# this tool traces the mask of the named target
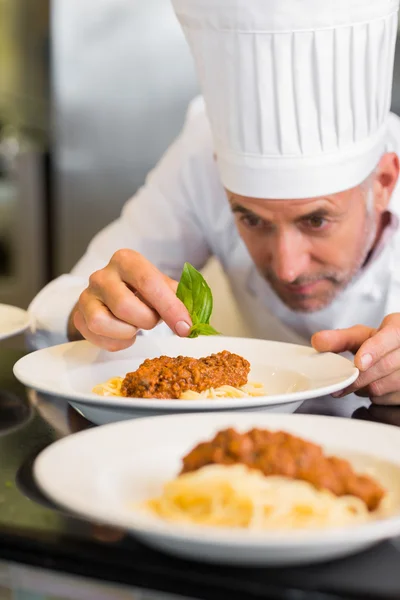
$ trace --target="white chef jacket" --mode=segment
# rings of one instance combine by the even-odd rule
[[[306,314],[295,312],[285,306],[258,272],[244,244],[239,236],[218,172],[214,156],[212,137],[202,98],[197,98],[191,105],[181,134],[148,177],[142,189],[126,203],[119,218],[94,237],[85,254],[71,272],[56,279],[45,287],[32,301],[28,311],[34,318],[33,337],[31,342],[35,348],[65,342],[68,317],[80,294],[87,285],[90,274],[106,265],[115,251],[122,248],[131,248],[141,253],[163,272],[175,279],[179,279],[183,264],[186,260],[200,270],[212,254],[220,261],[244,319],[254,337],[305,344],[309,344],[311,335],[319,330],[348,327],[360,323],[377,328],[386,314],[400,311],[400,232],[397,227],[400,210],[400,186],[396,187],[390,205],[391,223],[374,255],[347,289],[328,307],[316,313]],[[387,150],[400,153],[400,119],[391,113],[389,120]]]

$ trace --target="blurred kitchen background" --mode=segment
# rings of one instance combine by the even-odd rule
[[[0,0],[0,303],[11,303],[25,308],[36,293],[47,281],[70,269],[85,250],[88,242],[98,230],[118,215],[123,204],[142,184],[147,173],[180,130],[188,103],[198,93],[191,57],[168,0]],[[216,300],[219,321],[238,317],[234,308],[226,309],[226,290],[222,281]],[[393,111],[400,113],[400,49],[399,45],[393,99]],[[209,268],[210,278],[218,279],[218,268],[214,264]]]

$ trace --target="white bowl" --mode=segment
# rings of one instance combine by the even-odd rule
[[[392,426],[363,421],[306,415],[245,414],[237,413],[173,415],[113,424],[79,433],[57,442],[42,452],[35,463],[34,472],[38,484],[53,501],[77,514],[99,522],[131,531],[142,541],[167,553],[208,562],[250,565],[291,565],[325,560],[349,555],[400,533],[400,431]],[[326,451],[348,458],[356,469],[362,471],[367,468],[393,493],[395,513],[387,518],[359,525],[337,529],[288,532],[252,532],[244,530],[226,529],[217,530],[205,527],[183,527],[145,514],[135,508],[136,504],[160,493],[163,483],[178,474],[182,457],[197,443],[211,438],[217,431],[231,426],[242,432],[253,427],[287,431],[322,445]]]
[[[14,365],[14,374],[25,385],[41,392],[68,398],[75,407],[92,422],[100,424],[137,417],[174,413],[231,410],[253,410],[262,408],[266,410],[293,411],[306,399],[328,395],[349,385],[358,377],[358,371],[350,361],[336,354],[319,354],[309,347],[253,339],[233,338],[218,336],[187,339],[172,336],[168,338],[147,337],[139,338],[131,348],[123,352],[111,353],[99,349],[85,341],[66,344],[37,351],[22,358]],[[136,370],[145,359],[165,355],[172,356],[185,355],[199,358],[224,350],[240,354],[252,364],[249,379],[263,382],[268,395],[261,397],[189,400],[168,400],[133,398],[101,397],[91,392],[94,386],[116,376],[125,376],[127,372]]]

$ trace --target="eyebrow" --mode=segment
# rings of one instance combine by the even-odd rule
[[[331,215],[327,209],[323,208],[318,208],[296,218],[297,222],[307,220],[313,218],[323,218]],[[251,210],[237,203],[231,203],[231,209],[233,213],[238,213],[253,216],[263,220],[267,223],[267,220]]]
[[[254,216],[258,218],[262,218],[254,212],[249,209],[248,209],[241,205],[236,203],[232,203],[231,205],[231,209],[233,213],[237,213]]]

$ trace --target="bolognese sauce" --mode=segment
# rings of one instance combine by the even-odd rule
[[[121,392],[123,396],[130,397],[168,399],[175,399],[180,397],[183,392],[190,391],[201,392],[211,388],[217,388],[225,385],[240,387],[247,383],[250,367],[250,363],[241,356],[225,351],[200,359],[181,356],[174,358],[163,356],[157,358],[145,360],[141,366],[134,372],[127,374],[122,383]]]
[[[370,511],[376,510],[385,493],[383,488],[370,477],[356,474],[349,462],[337,457],[326,457],[320,446],[284,432],[272,432],[267,430],[253,429],[245,433],[239,433],[232,428],[217,433],[211,441],[200,443],[183,458],[182,473],[192,472],[211,464],[231,465],[239,463],[261,471],[265,476],[276,475],[307,481],[319,489],[327,489],[337,496],[353,495],[364,501]]]

